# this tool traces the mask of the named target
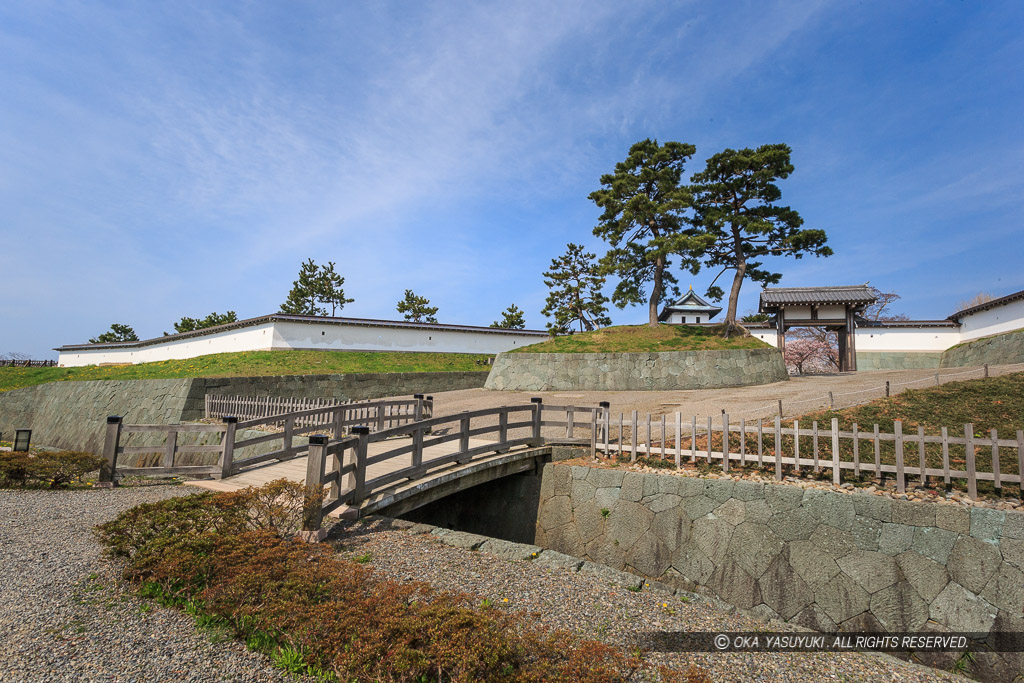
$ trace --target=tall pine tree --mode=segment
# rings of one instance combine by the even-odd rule
[[[791,256],[798,259],[804,255],[829,256],[834,252],[826,245],[827,237],[822,229],[802,229],[803,220],[795,210],[777,203],[782,194],[775,181],[787,178],[794,169],[790,161],[791,150],[786,144],[768,144],[755,149],[727,150],[708,158],[705,170],[692,176],[695,214],[694,225],[702,231],[705,244],[701,250],[707,266],[722,268],[707,291],[712,298],[721,299],[725,292],[714,284],[722,274],[732,269],[733,276],[724,323],[727,337],[736,326],[738,299],[743,280],[748,278],[763,285],[777,284],[782,275],[763,268],[762,258],[769,256]]]
[[[439,308],[429,306],[430,302],[426,297],[415,295],[412,290],[406,289],[403,300],[399,301],[397,305],[397,311],[403,315],[406,321],[415,322],[437,323],[436,314]]]
[[[494,322],[489,326],[493,328],[510,329],[525,329],[526,324],[525,321],[524,312],[512,303],[502,314],[502,320]]]
[[[582,245],[569,243],[565,254],[552,260],[550,268],[544,274],[544,282],[550,289],[542,314],[555,320],[547,324],[547,328],[552,334],[565,333],[575,324],[579,324],[580,331],[589,330],[612,324],[605,305],[608,301],[601,291],[606,278],[600,274],[593,253],[587,253]]]
[[[611,248],[601,260],[602,272],[616,274],[620,279],[611,299],[619,308],[640,304],[647,298],[650,326],[658,325],[659,306],[678,296],[677,282],[671,271],[673,258],[679,258],[681,266],[696,274],[701,264],[692,254],[700,250],[703,243],[688,223],[686,213],[692,204],[690,190],[681,183],[684,165],[695,152],[694,145],[670,141],[661,146],[656,140],[646,139],[632,145],[626,160],[616,164],[614,173],[603,175],[600,180],[603,188],[590,194],[589,198],[605,210],[593,232],[610,244]]]
[[[318,267],[311,258],[302,264],[298,277],[295,281],[286,301],[281,305],[280,312],[288,314],[318,316],[326,315],[326,310],[317,305],[322,293],[322,278]]]

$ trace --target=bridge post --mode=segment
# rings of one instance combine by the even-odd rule
[[[412,433],[413,447],[411,458],[411,467],[418,468],[422,466],[423,444],[423,437],[424,431],[422,428],[418,428]],[[413,479],[419,476],[419,471],[409,479]]]
[[[326,535],[326,531],[322,528],[323,512],[323,492],[326,452],[328,439],[326,435],[317,434],[309,436],[309,446],[307,462],[305,492],[303,507],[303,526],[300,537],[307,542],[320,542]]]
[[[283,436],[283,448],[286,452],[291,449],[293,444],[293,438],[295,422],[295,417],[290,416],[285,419],[285,422]],[[291,457],[290,455],[286,455],[282,460]]]
[[[219,464],[221,469],[220,478],[222,479],[230,476],[233,465],[233,454],[238,418],[234,416],[226,416],[221,419],[225,426],[225,431],[223,439],[221,456]]]
[[[424,409],[425,407],[424,416],[425,419],[429,419],[433,417],[433,404],[434,396],[427,395],[425,399]]]
[[[464,453],[469,450],[469,441],[470,421],[470,417],[462,417],[460,421],[459,453]],[[456,459],[457,463],[461,464],[468,462],[469,458]]]
[[[533,405],[532,428],[532,438],[534,443],[530,444],[535,447],[543,444],[543,439],[541,435],[542,413],[543,404],[542,403],[542,398],[538,397],[534,397],[530,399]]]
[[[368,426],[361,425],[352,427],[352,433],[359,438],[353,451],[353,470],[349,477],[350,486],[353,492],[353,506],[357,506],[364,499],[364,491],[368,442],[370,430]]]
[[[342,437],[343,427],[342,425],[345,409],[341,407],[337,407],[332,413],[332,425],[333,437],[336,441]]]
[[[499,443],[502,447],[497,450],[498,453],[503,453],[508,451],[508,448],[504,447],[504,445],[508,440],[508,419],[509,413],[507,409],[503,409],[499,414]]]
[[[414,421],[419,421],[423,419],[424,399],[424,394],[414,394],[413,397],[416,402],[414,408]]]
[[[104,461],[99,474],[98,486],[102,488],[111,488],[117,485],[114,478],[123,418],[119,416],[108,416],[107,420],[103,453]]]
[[[598,438],[598,413],[600,409],[596,408],[591,411],[591,441],[590,445],[591,449],[591,457],[596,458]]]

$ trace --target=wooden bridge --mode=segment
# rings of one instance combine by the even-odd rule
[[[413,509],[465,488],[536,467],[537,461],[551,455],[551,445],[587,445],[596,450],[602,425],[607,421],[607,403],[599,407],[552,406],[535,397],[530,404],[464,412],[442,417],[423,417],[432,413],[430,400],[418,395],[411,401],[382,401],[324,407],[241,422],[229,417],[221,424],[155,425],[124,425],[116,415],[108,419],[102,484],[115,485],[115,473],[161,475],[176,474],[213,476],[213,480],[191,483],[215,490],[235,490],[283,478],[306,484],[308,496],[304,534],[315,541],[322,537],[322,516],[329,514],[354,518],[386,509],[392,516]],[[118,456],[129,454],[151,454],[157,446],[120,446],[121,436],[134,432],[162,432],[167,435],[160,448],[162,464],[150,467],[117,467]],[[222,432],[221,444],[187,445],[179,443],[177,434]],[[217,465],[182,465],[175,462],[178,453],[219,453]],[[237,429],[283,424],[283,431],[235,441]],[[282,445],[270,452],[238,459],[233,456],[238,450],[279,440]],[[309,444],[294,444],[294,437],[310,433]],[[298,420],[311,424],[296,428]]]

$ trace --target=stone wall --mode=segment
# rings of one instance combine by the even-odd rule
[[[649,353],[552,354],[536,353],[503,353],[498,355],[484,386],[489,389],[535,391],[562,390],[634,390],[695,389],[764,384],[787,380],[788,375],[781,352],[773,348]]]
[[[991,365],[1024,363],[1024,330],[1020,330],[983,338],[957,345],[943,352],[940,363],[940,367],[975,367],[987,364]]]
[[[555,464],[544,467],[535,544],[647,577],[679,588],[705,593],[766,618],[780,618],[821,631],[849,630],[901,632],[933,629],[976,633],[1024,630],[1024,513],[899,500],[863,493],[845,494],[788,485],[651,474]]]
[[[857,371],[872,370],[897,370],[920,369],[932,369],[940,367],[941,352],[886,351],[857,351]]]
[[[96,452],[101,450],[105,420],[108,415],[123,415],[127,424],[166,424],[202,418],[206,393],[234,395],[270,395],[300,398],[334,398],[340,400],[358,400],[482,387],[486,372],[425,373],[364,374],[150,380],[73,381],[51,383],[0,393],[0,433],[7,435],[19,428],[33,429],[33,442],[55,447]]]

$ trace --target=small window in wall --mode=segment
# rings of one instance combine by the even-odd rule
[[[686,316],[682,316],[681,321],[684,324],[686,324],[687,320],[686,321]]]
[[[325,336],[325,331],[323,331],[321,332],[322,336]]]
[[[699,316],[697,317],[696,318],[696,324],[700,324],[701,320]]]

